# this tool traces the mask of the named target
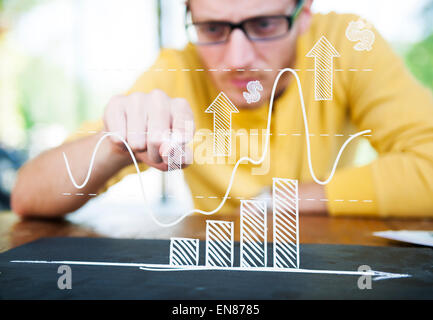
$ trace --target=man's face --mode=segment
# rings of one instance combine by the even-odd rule
[[[295,44],[300,31],[297,22],[284,37],[268,41],[250,41],[241,29],[234,29],[226,43],[211,45],[197,45],[198,51],[207,69],[219,69],[209,73],[218,89],[226,94],[238,108],[254,108],[269,100],[275,78],[281,68],[293,66],[295,58]],[[234,23],[253,17],[272,15],[288,15],[292,13],[296,5],[295,0],[212,0],[190,0],[190,6],[193,22],[218,21],[228,21]],[[259,80],[263,87],[260,101],[254,104],[248,104],[243,96],[243,92],[247,91],[246,86],[248,81]],[[281,92],[287,84],[287,77],[283,77],[278,88]]]

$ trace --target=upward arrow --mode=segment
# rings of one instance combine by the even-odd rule
[[[238,113],[238,110],[225,94],[222,91],[205,111],[207,113],[214,113],[214,155],[221,156],[227,156],[231,155],[231,123],[232,113]]]
[[[314,78],[315,80],[315,100],[332,100],[333,96],[333,59],[336,57],[340,57],[340,55],[332,45],[327,39],[326,37],[322,36],[316,43],[310,51],[306,56],[309,57],[315,58]]]

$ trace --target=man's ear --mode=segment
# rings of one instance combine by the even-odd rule
[[[306,32],[309,28],[311,23],[312,15],[311,8],[313,1],[314,0],[306,0],[304,4],[301,12],[298,19],[299,27],[299,33],[302,34]]]

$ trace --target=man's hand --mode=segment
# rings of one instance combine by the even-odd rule
[[[11,205],[14,211],[22,217],[38,216],[43,217],[57,217],[76,210],[90,199],[90,195],[98,192],[112,176],[131,163],[132,159],[123,142],[114,135],[102,143],[95,159],[95,168],[89,181],[80,191],[81,197],[64,196],[63,194],[75,194],[77,190],[70,181],[63,159],[63,154],[67,154],[76,181],[82,182],[86,178],[92,153],[103,133],[96,134],[84,137],[47,151],[25,164],[20,170],[12,195]],[[175,144],[183,146],[193,138],[194,129],[192,112],[187,102],[183,99],[172,99],[159,90],[155,90],[148,94],[134,93],[128,96],[115,96],[107,105],[104,116],[105,131],[118,133],[130,146],[137,160],[141,161],[150,166],[163,170],[167,170],[167,156]],[[185,147],[185,163],[191,163],[192,152]],[[176,137],[176,141],[170,140],[170,131]]]
[[[147,94],[137,92],[127,96],[120,95],[112,98],[105,109],[104,118],[105,132],[114,132],[121,136],[128,144],[134,153],[137,160],[141,161],[150,166],[162,170],[167,170],[167,155],[170,151],[170,147],[175,143],[179,145],[185,145],[193,139],[194,130],[193,113],[188,103],[185,99],[177,98],[173,99],[169,97],[162,90],[154,90]],[[110,139],[115,150],[128,156],[124,143],[117,136],[111,136]],[[185,163],[189,163],[192,158],[192,153],[189,148],[185,147],[185,157],[183,167]]]

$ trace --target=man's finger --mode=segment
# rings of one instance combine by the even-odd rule
[[[146,103],[146,99],[142,99],[141,100],[139,96],[135,96],[130,99],[131,106],[130,104],[126,109],[127,129],[127,141],[129,145],[134,152],[141,152],[146,151],[147,143],[147,113],[145,107],[142,103]]]
[[[160,163],[163,161],[160,152],[160,148],[164,141],[164,140],[168,140],[169,136],[170,128],[170,114],[168,104],[168,97],[164,94],[159,92],[155,92],[152,101],[155,105],[151,106],[152,110],[148,114],[148,122],[147,126],[148,130],[147,151],[149,159],[150,160],[156,163]]]
[[[193,114],[190,107],[188,102],[184,99],[180,98],[175,98],[177,99],[172,99],[170,104],[171,120],[172,133],[173,139],[179,139],[179,143],[185,144],[193,140],[194,132],[195,130]]]
[[[114,133],[117,135],[110,136],[111,141],[119,147],[124,149],[125,147],[119,136],[126,141],[126,120],[124,104],[125,100],[123,96],[114,96],[110,101],[106,108],[104,119],[105,130],[112,133]]]

